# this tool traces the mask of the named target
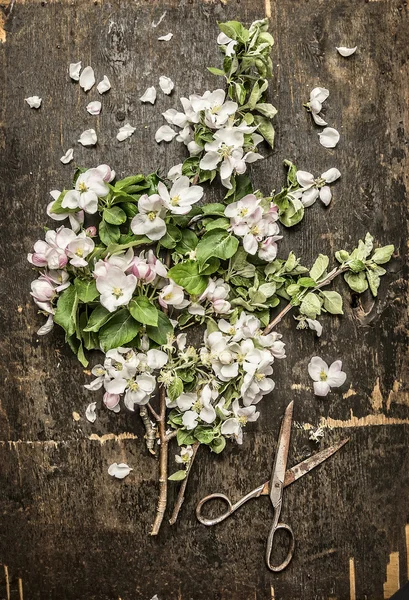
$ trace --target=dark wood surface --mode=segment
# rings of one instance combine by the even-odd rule
[[[55,1],[19,0],[12,6],[0,8],[1,287],[0,508],[0,600],[149,600],[156,592],[161,600],[325,600],[385,599],[408,580],[409,540],[409,401],[407,347],[408,122],[409,26],[407,2],[347,0],[227,0],[223,3],[198,0],[67,0]],[[221,82],[204,69],[219,64],[216,21],[234,18],[249,22],[271,13],[271,30],[276,39],[271,100],[278,108],[276,149],[253,168],[253,179],[265,193],[280,186],[284,178],[282,159],[291,158],[301,168],[318,174],[336,165],[343,177],[334,187],[334,201],[327,210],[317,203],[279,246],[283,255],[292,248],[309,264],[317,253],[352,247],[369,230],[381,244],[395,243],[397,254],[382,282],[378,302],[352,297],[341,280],[334,285],[346,297],[344,318],[323,318],[324,333],[320,341],[296,331],[291,315],[279,328],[287,344],[288,358],[275,364],[276,391],[261,403],[262,419],[248,428],[242,448],[232,446],[218,458],[200,449],[179,524],[171,528],[166,521],[158,539],[148,537],[155,510],[157,468],[144,446],[141,422],[126,411],[117,416],[101,410],[94,426],[84,419],[85,406],[97,396],[81,387],[89,379],[65,345],[60,330],[41,340],[34,333],[42,321],[29,298],[29,285],[34,275],[24,257],[42,233],[49,190],[69,185],[72,169],[58,160],[68,147],[74,146],[76,162],[89,167],[106,161],[121,175],[169,168],[185,155],[179,143],[157,145],[153,139],[164,109],[177,105],[177,97],[218,87]],[[325,418],[325,445],[350,435],[351,442],[325,465],[287,489],[282,518],[294,528],[297,545],[294,560],[285,572],[273,575],[264,566],[264,549],[272,514],[267,498],[256,500],[227,522],[209,530],[196,522],[193,507],[202,496],[219,489],[236,498],[268,478],[281,416],[289,399],[295,399],[295,420],[302,426],[293,430],[290,463],[312,452],[305,426]],[[108,74],[113,89],[102,98],[103,109],[99,119],[86,114],[87,96],[67,76],[68,63],[79,60],[94,67],[98,81]],[[343,358],[348,383],[322,400],[314,397],[306,364],[315,353],[330,361]],[[302,106],[316,84],[330,88],[326,119],[341,132],[341,141],[334,151],[319,146],[316,128]],[[159,93],[155,106],[141,104],[138,97],[164,73],[177,83],[171,98]],[[107,468],[112,461],[126,461],[135,469],[122,483],[108,476]],[[97,147],[88,150],[75,143],[81,131],[94,125],[100,138]],[[121,144],[114,138],[119,127],[129,121],[138,128],[131,139]],[[357,55],[345,60],[336,53],[335,46],[357,44]],[[30,110],[23,98],[37,93],[44,99],[40,111]],[[170,30],[175,35],[170,43],[156,41]],[[175,498],[177,487],[171,485],[170,500]],[[87,97],[98,99],[95,87]],[[207,195],[217,200],[218,189]],[[159,27],[152,26],[166,13]]]

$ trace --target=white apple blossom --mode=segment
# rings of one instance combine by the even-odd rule
[[[132,272],[137,278],[138,280],[142,280],[147,283],[151,283],[155,281],[155,285],[160,287],[159,278],[167,278],[167,268],[154,254],[152,250],[148,250],[145,257],[145,251],[140,252],[139,256],[133,256],[132,260],[127,269],[128,272]]]
[[[70,226],[72,230],[77,234],[84,222],[84,211],[80,210],[74,213],[70,212],[64,213],[56,213],[52,212],[52,208],[54,204],[55,200],[57,200],[62,193],[58,190],[54,190],[49,193],[55,199],[48,204],[46,209],[47,215],[51,218],[56,221],[60,221],[64,220],[68,218],[70,222]]]
[[[304,171],[298,170],[296,176],[298,182],[302,189],[297,191],[303,192],[300,198],[304,206],[308,207],[315,203],[318,197],[327,207],[332,198],[332,194],[328,184],[332,183],[341,177],[341,174],[339,170],[335,168],[330,168],[329,170],[323,173],[319,178],[315,178],[311,173]]]
[[[111,89],[111,85],[109,80],[107,76],[105,75],[104,74],[103,80],[100,81],[97,86],[97,90],[100,95],[104,94],[105,93]]]
[[[38,96],[30,96],[32,97],[25,98],[25,100],[30,107],[31,108],[37,109],[40,108],[42,102],[42,98],[41,98]]]
[[[319,136],[321,145],[327,148],[334,148],[338,144],[340,137],[339,132],[335,129],[330,127],[326,127],[323,131],[318,134]]]
[[[163,93],[167,95],[170,95],[174,87],[174,83],[169,77],[165,76],[160,76],[159,81],[159,85]]]
[[[89,103],[86,108],[89,114],[96,116],[100,114],[102,105],[100,101],[93,101]]]
[[[197,392],[184,393],[179,396],[176,401],[177,406],[183,413],[183,425],[189,430],[195,429],[199,419],[205,423],[210,424],[214,422],[216,418],[216,412],[211,401],[216,399],[218,395],[217,391],[213,390],[207,383],[198,394]]]
[[[79,208],[83,209],[86,213],[93,214],[97,212],[98,206],[98,198],[103,198],[108,195],[110,190],[104,179],[103,168],[103,164],[101,167],[90,169],[80,174],[76,181],[74,190],[71,190],[66,193],[61,204],[62,208],[68,208],[72,209]]]
[[[175,459],[176,463],[181,464],[188,465],[190,462],[193,455],[193,450],[191,445],[184,447],[181,448],[180,455],[175,455]]]
[[[116,137],[117,140],[121,142],[132,136],[136,129],[137,128],[132,126],[128,123],[125,124],[125,125],[120,128]]]
[[[158,193],[164,205],[171,213],[180,215],[187,214],[191,209],[192,205],[201,200],[204,192],[202,187],[197,185],[191,185],[188,176],[180,176],[173,184],[170,190],[160,181],[158,185]]]
[[[327,363],[317,356],[312,358],[308,366],[308,371],[310,376],[314,382],[314,393],[318,396],[327,396],[332,387],[338,387],[342,386],[346,379],[346,373],[342,371],[342,361],[338,360],[332,363],[330,367],[328,367]]]
[[[79,78],[79,83],[81,88],[86,92],[88,91],[94,86],[95,82],[95,77],[93,68],[89,66],[88,66],[86,67],[85,67],[81,74]]]
[[[326,126],[327,122],[319,115],[322,109],[322,103],[327,99],[329,95],[329,91],[325,88],[317,87],[312,90],[310,94],[310,98],[309,102],[304,105],[311,113],[312,116],[315,123],[320,126]]]
[[[88,262],[84,259],[95,249],[95,244],[91,238],[87,236],[85,232],[83,232],[78,235],[76,239],[69,243],[67,247],[67,254],[70,258],[70,264],[76,267],[84,267],[88,266]]]
[[[82,68],[81,61],[80,61],[76,63],[70,63],[69,68],[69,75],[71,79],[75,81],[79,81],[81,68]]]
[[[166,209],[162,200],[158,194],[149,195],[145,194],[140,197],[138,204],[139,213],[131,220],[131,230],[136,235],[145,235],[150,239],[155,241],[161,239],[166,233],[166,224],[164,220],[166,213]]]
[[[133,274],[125,275],[123,271],[117,267],[111,267],[105,276],[96,277],[96,282],[97,290],[101,293],[100,300],[101,304],[110,312],[114,312],[118,306],[127,305],[131,299],[137,283],[137,279]]]
[[[242,444],[243,436],[243,427],[249,422],[253,422],[257,420],[260,413],[256,411],[256,407],[254,405],[246,407],[240,407],[238,399],[233,401],[232,406],[234,417],[229,418],[222,423],[221,432],[224,435],[233,435],[235,438],[238,444]]]
[[[336,47],[336,49],[340,55],[344,57],[348,57],[352,55],[356,52],[357,48],[357,46],[353,47]]]
[[[82,133],[81,134],[78,140],[78,142],[82,144],[84,146],[92,146],[96,144],[97,142],[97,135],[94,129],[91,128],[86,130]]]
[[[143,373],[126,382],[127,388],[121,391],[125,391],[124,402],[125,406],[133,412],[135,404],[141,406],[148,403],[156,387],[156,381],[155,377],[148,373]]]
[[[68,244],[76,239],[76,234],[69,228],[61,227],[57,230],[48,230],[45,235],[45,240],[38,240],[34,246],[34,253],[28,254],[27,259],[35,266],[39,267],[46,266],[50,269],[62,269],[68,262],[66,251]]]
[[[63,164],[67,164],[73,160],[73,148],[71,148],[67,150],[67,151],[60,159],[60,160]]]
[[[225,102],[226,92],[220,88],[212,92],[206,91],[202,96],[194,95],[190,96],[190,100],[193,110],[197,113],[204,111],[204,121],[207,126],[212,129],[218,129],[225,126],[230,116],[235,114],[238,109],[238,104],[230,100]]]
[[[186,307],[190,302],[184,299],[184,291],[182,287],[172,281],[162,289],[159,294],[159,303],[165,308],[169,306],[173,306],[177,309],[181,309]]]

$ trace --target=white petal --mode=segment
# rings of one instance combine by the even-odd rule
[[[162,141],[170,142],[177,134],[177,132],[172,129],[169,125],[165,125],[163,126],[162,126],[156,131],[155,136],[155,140],[158,144]]]
[[[182,169],[183,163],[180,163],[170,168],[167,174],[167,178],[172,181],[174,181],[180,177],[182,176]]]
[[[54,315],[50,314],[46,322],[43,326],[38,329],[37,334],[38,335],[45,335],[49,333],[53,328],[54,326],[54,321],[53,316]]]
[[[160,369],[167,363],[168,359],[168,355],[164,352],[156,349],[152,349],[147,352],[147,362],[148,366],[152,369]]]
[[[122,463],[118,464],[115,462],[109,466],[108,471],[109,475],[110,475],[119,479],[122,479],[129,475],[130,471],[134,470],[127,465],[128,464]]]
[[[307,187],[314,184],[314,175],[306,171],[298,170],[296,174],[296,177],[298,182],[301,187]]]
[[[86,108],[89,113],[94,116],[96,116],[100,114],[102,105],[100,101],[93,101],[89,103]]]
[[[315,395],[320,396],[327,396],[330,390],[330,387],[328,383],[323,381],[317,381],[319,382],[314,382],[313,387],[314,385],[314,391]]]
[[[330,127],[326,127],[322,132],[318,134],[319,136],[321,145],[327,148],[334,148],[337,144],[340,138],[339,132],[335,129]]]
[[[325,183],[331,183],[335,181],[339,178],[341,177],[341,175],[340,171],[336,168],[330,168],[330,169],[322,174],[321,177],[323,179],[327,182]]]
[[[307,322],[310,329],[315,331],[317,335],[317,337],[320,337],[323,329],[321,323],[317,320],[315,320],[307,318],[306,321]]]
[[[111,85],[109,80],[107,76],[105,74],[103,80],[99,82],[97,86],[97,91],[100,93],[98,94],[102,94],[110,90],[111,89]]]
[[[314,100],[318,100],[321,104],[323,102],[328,98],[329,94],[329,90],[325,88],[319,87],[317,87],[312,90],[310,94],[310,101]]]
[[[326,126],[327,124],[327,122],[321,117],[317,114],[313,112],[311,112],[313,119],[316,124],[320,126]]]
[[[161,76],[159,79],[159,85],[161,89],[166,95],[170,94],[174,87],[174,83],[169,77],[165,76]]]
[[[348,57],[355,53],[357,49],[357,46],[351,48],[345,47],[336,47],[336,48],[340,55],[344,57]]]
[[[96,402],[91,402],[87,407],[85,413],[86,418],[89,422],[94,423],[96,420],[96,414],[95,410],[96,406]]]
[[[328,365],[319,357],[313,357],[308,365],[308,371],[311,378],[315,381],[320,381],[320,376],[321,372],[328,373]]]
[[[67,164],[73,160],[73,149],[71,148],[67,150],[67,151],[60,159],[60,160],[63,164]]]
[[[97,137],[96,133],[94,129],[88,129],[83,132],[78,140],[78,142],[82,144],[84,146],[91,146],[96,144],[97,142]]]
[[[319,191],[319,196],[321,200],[325,206],[328,206],[331,201],[332,197],[332,193],[329,187],[330,186],[325,186]]]
[[[157,92],[156,94],[156,90],[154,86],[147,88],[145,92],[139,99],[143,102],[149,102],[153,105],[155,103]]]
[[[312,206],[315,202],[319,195],[319,191],[315,188],[310,188],[310,189],[303,193],[301,199],[302,204],[306,207],[308,207]]]
[[[36,96],[30,96],[32,97],[25,98],[25,100],[30,107],[30,108],[34,108],[37,109],[41,106],[42,100],[40,97]]]
[[[82,72],[80,76],[79,81],[81,88],[86,92],[90,90],[93,86],[95,83],[95,77],[93,68],[89,66],[87,66]]]
[[[123,141],[128,138],[133,134],[136,129],[137,128],[133,127],[128,123],[126,124],[120,128],[116,138],[119,141]]]
[[[169,33],[163,36],[158,37],[158,40],[161,41],[170,41],[173,36],[173,33]]]
[[[69,77],[75,81],[79,81],[81,68],[81,61],[77,62],[79,63],[71,63],[69,66]]]

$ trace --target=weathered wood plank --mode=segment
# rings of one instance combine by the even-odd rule
[[[0,598],[44,599],[85,600],[148,599],[156,592],[161,600],[242,600],[271,598],[294,599],[351,599],[350,558],[354,558],[355,598],[383,599],[390,552],[399,552],[400,584],[408,580],[407,557],[409,404],[407,344],[407,254],[408,33],[407,4],[393,0],[359,3],[349,0],[302,0],[221,2],[189,1],[56,1],[18,0],[0,32],[1,81],[0,176],[3,198],[1,281],[3,388],[0,407],[1,520],[0,557],[9,575],[0,574]],[[163,110],[176,104],[179,96],[221,85],[204,67],[218,64],[216,21],[235,17],[248,22],[264,16],[270,10],[272,29],[277,41],[273,62],[277,66],[271,101],[279,107],[276,150],[252,171],[258,186],[267,192],[283,180],[282,159],[291,158],[302,168],[318,173],[336,165],[342,172],[330,209],[315,205],[282,245],[282,252],[294,248],[308,263],[319,252],[332,252],[371,231],[381,243],[394,243],[399,251],[374,307],[368,297],[362,304],[349,296],[341,281],[335,286],[347,294],[345,318],[324,320],[325,334],[320,342],[297,333],[291,316],[280,328],[288,347],[288,358],[275,366],[276,391],[261,406],[263,417],[247,434],[244,445],[215,458],[202,450],[193,472],[181,522],[172,528],[166,525],[158,539],[148,537],[155,502],[157,473],[141,441],[143,429],[130,413],[114,416],[102,412],[94,426],[84,420],[84,408],[95,396],[81,388],[87,378],[57,333],[39,341],[35,334],[39,321],[27,295],[32,274],[24,256],[42,232],[48,191],[70,182],[71,170],[58,160],[84,129],[95,125],[100,144],[90,151],[75,144],[76,162],[88,166],[108,161],[121,175],[173,166],[184,153],[177,144],[157,146],[152,140]],[[196,523],[193,511],[198,498],[217,489],[237,497],[268,476],[282,409],[294,397],[296,421],[317,424],[322,415],[329,426],[325,444],[350,434],[350,444],[327,464],[286,492],[283,516],[294,528],[298,548],[291,567],[277,576],[264,569],[263,554],[272,511],[266,499],[254,502],[226,523],[209,530]],[[100,79],[106,73],[113,84],[99,118],[92,119],[85,111],[87,100],[82,91],[68,80],[67,63],[80,59],[93,65]],[[315,353],[331,360],[342,356],[350,387],[323,400],[314,399],[306,367]],[[316,131],[302,107],[314,85],[325,85],[331,92],[326,111],[327,120],[342,132],[341,143],[333,152],[319,146]],[[160,95],[154,108],[139,103],[140,94],[164,73],[177,82],[171,99]],[[110,479],[105,470],[113,460],[126,460],[135,470],[122,483]],[[293,431],[291,462],[312,451],[305,429]],[[116,130],[128,120],[139,127],[130,141],[120,144],[115,139]],[[336,54],[335,45],[359,45],[358,53],[347,61]],[[23,98],[36,93],[44,98],[40,112],[30,111]],[[157,36],[173,31],[172,43],[158,43]],[[104,444],[94,437],[111,435]],[[82,416],[78,422],[72,418],[73,410]],[[214,189],[207,197],[218,199]]]

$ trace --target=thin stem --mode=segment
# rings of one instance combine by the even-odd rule
[[[264,330],[263,333],[265,335],[269,334],[273,329],[282,319],[293,307],[290,301],[284,308],[269,324]],[[327,277],[314,288],[311,291],[317,290],[329,284],[336,277],[342,273],[348,270],[348,267],[343,266],[339,268],[334,268],[327,276]]]
[[[149,402],[148,402],[146,406],[150,411],[152,415],[155,419],[156,421],[160,421],[160,416],[155,410]]]
[[[151,454],[156,454],[155,450],[156,434],[155,429],[152,424],[149,418],[148,412],[146,406],[140,406],[140,416],[145,428],[145,436],[146,444],[147,448]]]
[[[187,484],[188,478],[190,474],[192,467],[194,461],[200,444],[200,442],[195,442],[193,445],[193,454],[190,461],[188,468],[186,472],[186,476],[181,485],[179,491],[177,498],[171,517],[169,521],[170,525],[172,525],[176,523],[181,508],[185,498],[185,492]]]
[[[166,435],[166,440],[169,441],[175,437],[177,436],[177,430],[175,430],[171,432]]]

